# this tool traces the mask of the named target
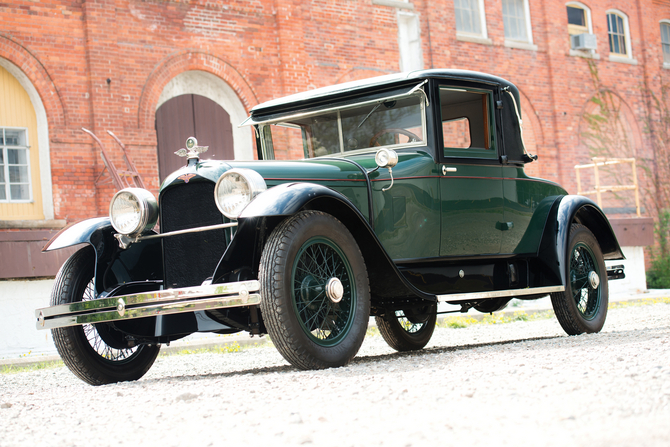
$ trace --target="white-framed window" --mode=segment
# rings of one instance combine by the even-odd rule
[[[420,24],[418,15],[413,13],[402,11],[398,11],[398,36],[400,55],[400,67],[401,71],[406,71],[419,70],[424,68],[423,63],[422,51],[420,35]]]
[[[609,10],[607,13],[608,37],[610,53],[614,56],[632,58],[632,53],[630,43],[630,33],[627,15],[620,11],[616,10]]]
[[[454,0],[454,7],[456,23],[456,29],[459,34],[467,34],[486,38],[487,34],[484,8],[484,4],[483,0]]]
[[[504,31],[506,40],[521,42],[533,44],[528,0],[502,0]]]
[[[592,34],[591,11],[587,6],[579,2],[570,2],[566,4],[568,24],[568,35],[575,35],[587,33]]]
[[[12,203],[21,202],[31,202],[30,166],[29,162],[30,158],[27,131],[27,129],[21,128],[0,128],[0,202],[8,202]]]
[[[661,42],[663,55],[663,59],[664,65],[670,64],[670,20],[663,20],[660,22]]]

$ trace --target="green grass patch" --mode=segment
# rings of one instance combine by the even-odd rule
[[[63,362],[59,360],[56,361],[40,362],[24,365],[19,365],[13,364],[0,366],[0,374],[13,374],[41,370],[59,368],[64,366]]]
[[[164,351],[160,353],[160,356],[167,356],[182,355],[211,353],[218,354],[226,354],[238,352],[249,349],[253,349],[258,347],[271,345],[269,338],[269,336],[265,336],[263,341],[261,341],[251,344],[245,344],[241,345],[236,341],[231,343],[212,345],[194,348],[188,348],[186,347],[182,349],[169,351]]]
[[[653,298],[647,298],[625,301],[610,302],[607,309],[615,309],[633,307],[637,307],[650,305],[661,304],[670,304],[670,297],[657,297]]]
[[[532,321],[548,319],[554,316],[553,311],[534,312],[529,314],[523,311],[518,311],[511,314],[507,313],[480,315],[476,318],[472,316],[453,316],[442,319],[437,323],[438,327],[449,328],[465,328],[472,325],[484,324],[486,325],[511,323],[521,321]]]

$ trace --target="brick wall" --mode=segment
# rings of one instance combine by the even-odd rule
[[[232,1],[47,0],[39,2],[18,0],[0,3],[0,56],[20,67],[36,87],[45,105],[49,126],[55,218],[73,221],[106,213],[112,187],[95,187],[94,180],[104,167],[95,144],[78,129],[85,127],[102,136],[109,129],[126,142],[136,165],[153,191],[158,189],[154,113],[162,89],[174,76],[188,70],[202,70],[220,77],[233,88],[246,108],[273,98],[321,86],[398,71],[399,63],[396,9],[366,0],[278,0]],[[578,135],[584,129],[580,117],[594,91],[585,57],[570,56],[565,1],[529,1],[534,49],[505,47],[501,0],[485,0],[488,43],[474,43],[457,39],[452,0],[415,0],[412,4],[420,19],[425,68],[455,68],[485,71],[507,78],[520,87],[529,135],[541,160],[528,170],[563,184],[571,192],[576,192],[574,165],[590,158]],[[596,64],[603,84],[615,92],[633,117],[637,157],[650,154],[641,118],[645,105],[639,87],[644,81],[656,89],[669,73],[663,67],[659,20],[670,17],[670,2],[658,0],[596,0],[587,2],[598,43]],[[606,10],[616,8],[628,15],[635,65],[609,61]],[[116,165],[122,165],[119,150],[114,151]],[[102,139],[112,149],[112,139]]]

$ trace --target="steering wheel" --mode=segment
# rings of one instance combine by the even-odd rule
[[[414,142],[419,141],[422,139],[415,134],[409,131],[403,129],[397,128],[387,128],[389,129],[384,129],[375,134],[370,140],[369,147],[380,146],[378,143],[379,138],[384,135],[390,133],[394,135],[394,140],[395,144],[399,144],[399,135],[405,135],[410,139],[409,142]]]

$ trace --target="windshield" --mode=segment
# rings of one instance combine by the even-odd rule
[[[290,120],[261,125],[263,152],[266,159],[278,159],[291,160],[324,156],[336,156],[355,151],[362,151],[381,146],[389,147],[425,144],[425,122],[423,108],[423,96],[411,95],[402,97],[376,101],[344,108],[295,117]]]

